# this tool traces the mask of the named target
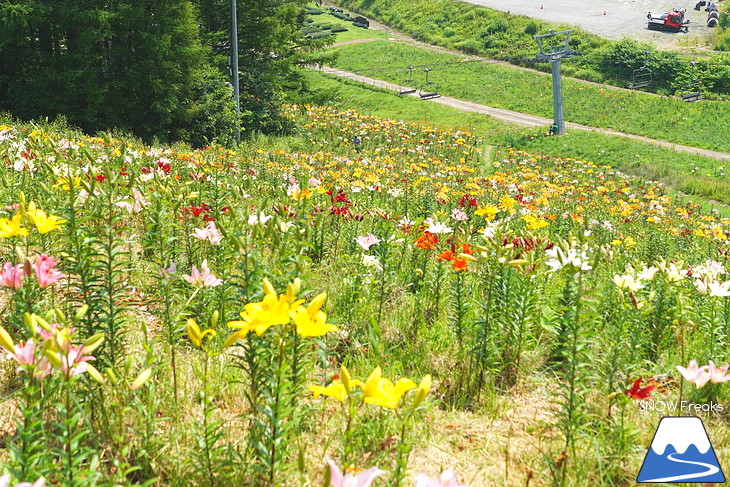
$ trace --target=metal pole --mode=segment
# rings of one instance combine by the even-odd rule
[[[566,135],[565,126],[562,97],[561,76],[561,62],[560,58],[551,60],[553,93],[554,111],[554,122],[558,128],[558,135]]]
[[[231,27],[232,69],[233,82],[235,102],[236,104],[236,142],[240,143],[241,138],[240,123],[240,103],[239,80],[238,57],[237,17],[237,9],[236,0],[231,0]]]

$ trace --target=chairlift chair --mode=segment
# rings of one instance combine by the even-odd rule
[[[429,73],[431,70],[431,68],[424,68],[425,76],[425,82],[421,87],[419,91],[419,95],[421,99],[430,99],[437,98],[441,96],[438,92],[438,87],[437,83],[433,81],[429,81]]]
[[[412,73],[415,68],[413,66],[409,66],[406,70],[406,77],[399,88],[398,96],[402,96],[412,94],[418,91],[414,88],[409,87],[415,84],[412,78]]]
[[[687,87],[687,93],[682,94],[683,101],[688,102],[694,102],[706,99],[702,93],[701,88],[699,84],[699,79],[695,78]]]
[[[688,102],[694,102],[706,99],[705,98],[701,90],[700,79],[694,77],[695,73],[695,67],[697,63],[696,61],[691,61],[692,71],[692,81],[686,88],[687,93],[682,94],[683,101]]]
[[[637,89],[646,87],[652,84],[653,79],[653,75],[650,69],[646,65],[646,57],[643,64],[632,72],[632,82],[628,86],[629,89]],[[648,51],[643,52],[648,59]]]
[[[633,89],[638,89],[646,87],[651,85],[653,80],[652,73],[649,69],[643,66],[633,71],[632,78],[632,83],[628,85],[628,88]]]

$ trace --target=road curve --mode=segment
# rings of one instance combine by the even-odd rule
[[[703,477],[707,477],[721,471],[718,467],[707,463],[683,460],[672,457],[677,453],[673,453],[667,456],[667,459],[674,462],[701,466],[709,469],[704,472],[690,474],[686,474],[648,480],[642,480],[642,483],[658,483],[677,482],[685,480],[693,481],[696,479],[700,479]]]

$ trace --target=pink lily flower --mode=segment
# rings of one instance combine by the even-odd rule
[[[35,483],[31,484],[28,482],[22,482],[15,485],[14,487],[45,487],[45,479],[41,476]],[[10,481],[10,475],[5,475],[0,477],[0,487],[11,487],[9,483]]]
[[[699,367],[696,360],[691,360],[686,368],[682,366],[676,366],[677,369],[684,378],[689,382],[695,385],[699,389],[703,387],[710,379],[709,366],[705,366]]]
[[[452,470],[447,470],[442,472],[438,480],[433,480],[421,472],[418,476],[415,487],[469,487],[465,484],[459,484],[457,480],[456,476]]]
[[[710,381],[713,383],[722,383],[730,380],[730,374],[727,374],[727,371],[730,365],[728,364],[718,367],[715,364],[711,359],[709,362],[709,371]]]
[[[223,238],[222,234],[213,221],[210,221],[207,227],[200,229],[196,228],[191,235],[201,240],[208,240],[211,244],[215,246],[219,245]]]
[[[34,378],[41,380],[51,373],[51,366],[48,360],[45,356],[38,360],[36,356],[37,344],[31,339],[25,343],[16,344],[14,352],[8,352],[8,357],[21,364],[15,372],[20,373],[25,370],[30,372]]]
[[[40,288],[43,289],[54,283],[59,279],[65,275],[54,268],[57,264],[57,260],[44,254],[36,256],[36,261],[33,267],[36,273],[37,280]]]
[[[14,266],[10,263],[6,263],[2,269],[0,276],[0,285],[6,287],[16,290],[22,288],[22,278],[24,274],[23,265],[19,264]]]
[[[177,269],[175,262],[171,262],[170,266],[166,269],[162,269],[162,273],[163,277],[167,280],[171,280],[173,278],[172,274],[176,273]]]
[[[85,373],[87,369],[85,362],[95,360],[95,356],[83,356],[83,345],[78,345],[76,346],[69,346],[65,353],[60,354],[61,363],[61,370],[65,377],[68,378]]]
[[[362,250],[368,251],[370,247],[382,241],[380,239],[371,233],[366,236],[360,236],[354,239],[358,245],[359,245],[364,249]]]
[[[343,475],[334,461],[328,457],[324,457],[329,466],[329,487],[369,487],[375,479],[386,472],[376,467],[373,467],[358,474],[354,475],[348,472]]]
[[[189,283],[198,287],[213,287],[221,285],[223,281],[214,275],[207,266],[207,260],[204,260],[201,265],[200,271],[194,266],[190,275],[184,275],[183,278]]]
[[[38,329],[38,333],[44,341],[51,340],[58,336],[60,342],[62,347],[68,342],[68,338],[76,332],[76,328],[71,327],[71,328],[66,329],[57,323],[51,323],[50,326],[51,330],[49,331],[42,328]]]
[[[461,221],[466,221],[469,219],[467,214],[462,210],[455,208],[457,209],[453,209],[451,215],[454,220]]]

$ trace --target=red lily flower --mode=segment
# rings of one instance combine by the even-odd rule
[[[639,388],[643,377],[640,377],[634,382],[632,388],[623,392],[628,396],[633,399],[639,399],[643,400],[651,397],[650,393],[655,389],[655,386],[648,386],[644,388]]]

